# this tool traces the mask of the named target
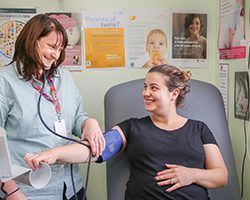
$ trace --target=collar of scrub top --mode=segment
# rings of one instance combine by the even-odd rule
[[[22,71],[23,73],[23,65],[22,63],[20,69],[21,67],[21,74],[19,73],[16,64],[15,66],[15,70],[19,79],[24,79],[23,75]],[[55,70],[54,76],[55,78],[59,78],[61,75],[60,76],[60,72],[57,68],[57,70]]]

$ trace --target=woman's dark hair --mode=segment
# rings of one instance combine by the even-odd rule
[[[67,34],[65,30],[61,24],[54,18],[50,17],[46,14],[39,14],[30,19],[23,28],[17,38],[15,45],[15,50],[12,62],[10,63],[16,62],[17,69],[19,73],[23,75],[26,80],[30,80],[34,74],[37,78],[40,70],[39,66],[44,66],[40,58],[38,50],[37,52],[38,47],[38,43],[37,41],[41,38],[46,36],[50,33],[54,31],[60,36],[61,35],[63,40],[61,44],[63,48],[57,62],[53,63],[49,71],[48,78],[54,75],[55,71],[60,64],[64,61],[65,57],[65,49],[68,43],[68,39]]]
[[[171,92],[177,88],[179,89],[180,93],[176,100],[176,106],[181,106],[184,101],[186,93],[187,93],[190,91],[190,87],[188,84],[189,80],[191,77],[191,73],[188,71],[183,71],[178,68],[171,65],[165,64],[163,65],[158,65],[154,67],[151,68],[148,73],[152,73],[155,72],[159,73],[163,75],[165,79],[165,83],[170,93]]]
[[[203,27],[203,22],[200,15],[198,14],[190,14],[186,16],[185,19],[185,26],[184,24],[185,28],[185,37],[189,37],[190,35],[189,30],[189,26],[194,22],[192,21],[196,18],[199,18],[200,22],[201,25],[200,30],[201,31]]]

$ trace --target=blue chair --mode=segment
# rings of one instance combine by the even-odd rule
[[[195,80],[190,80],[191,91],[187,94],[184,106],[178,109],[178,112],[182,115],[188,118],[204,121],[212,131],[217,141],[228,169],[229,175],[228,184],[226,187],[209,190],[209,195],[212,200],[240,200],[240,191],[239,184],[236,173],[235,166],[227,121],[225,113],[223,101],[219,90],[211,84]],[[144,84],[144,79],[131,81],[117,85],[109,89],[105,95],[104,103],[105,105],[105,129],[108,130],[113,127],[116,123],[132,117],[141,117],[148,114],[144,109],[143,99],[141,95]],[[122,151],[107,162],[107,186],[108,200],[121,200],[124,198],[124,194],[129,175],[129,164],[125,154]]]

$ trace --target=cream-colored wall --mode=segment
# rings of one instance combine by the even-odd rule
[[[241,177],[242,163],[244,152],[245,145],[244,136],[244,122],[243,120],[234,118],[234,78],[235,80],[234,73],[237,71],[246,71],[247,62],[246,59],[242,59],[244,60],[230,61],[229,63],[230,67],[229,74],[229,81],[230,79],[229,87],[229,109],[230,107],[228,120],[229,122],[229,127],[232,144],[234,153],[234,157],[236,165],[236,170],[237,172],[240,185],[241,185]],[[244,196],[243,200],[249,200],[250,198],[250,193],[249,189],[250,183],[250,157],[247,157],[245,164],[244,177]],[[250,122],[246,123],[248,140],[249,140],[250,132]]]
[[[244,137],[244,122],[243,120],[234,118],[234,82],[235,76],[234,78],[234,73],[238,71],[247,71],[248,60],[247,58],[245,59],[235,60],[231,60],[227,63],[229,63],[229,81],[230,79],[229,88],[229,127],[231,139],[233,147],[234,155],[238,177],[241,186],[241,177],[242,163],[244,152],[245,144]],[[245,162],[244,179],[244,194],[242,199],[245,200],[249,200],[250,198],[250,193],[249,189],[250,183],[250,156],[249,152]],[[250,15],[249,11],[250,5],[250,1],[246,0],[246,7],[245,11],[246,17],[246,39],[250,41],[250,32],[249,19]],[[250,122],[246,123],[248,141],[249,140],[250,134]],[[249,53],[249,51],[246,52]],[[247,56],[248,58],[248,53]]]
[[[197,9],[207,10],[208,14],[208,48],[209,67],[206,68],[192,69],[193,78],[209,82],[213,84],[217,84],[219,80],[218,74],[218,58],[217,41],[219,22],[219,0],[213,0],[208,1],[200,0],[135,0],[137,1],[131,0],[89,0],[38,0],[11,0],[5,1],[1,0],[0,7],[26,7],[39,6],[39,12],[59,11],[78,12],[82,9],[97,9],[120,8],[163,8],[178,9],[194,11]],[[101,127],[104,129],[104,104],[103,106],[105,92],[111,87],[119,83],[138,78],[143,78],[148,70],[141,69],[118,70],[83,70],[82,72],[72,73],[73,76],[82,93],[84,102],[84,106],[90,116],[96,118],[99,122]],[[230,80],[229,91],[229,124],[238,175],[240,175],[242,157],[243,153],[243,121],[234,119],[233,108],[233,72],[237,70],[243,70],[246,65],[246,61],[244,60],[230,61]],[[88,200],[106,200],[106,181],[105,164],[98,165],[96,164],[91,164],[90,178],[88,188]],[[250,183],[249,159],[246,164],[245,190],[245,196],[244,200],[250,199],[250,191],[246,189]],[[83,168],[83,175],[86,171],[85,165]],[[248,32],[249,34],[249,26],[247,26]]]

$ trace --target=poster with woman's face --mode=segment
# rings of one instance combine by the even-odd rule
[[[173,12],[172,15],[172,63],[175,65],[185,67],[206,67],[208,62],[207,49],[207,14],[203,13],[185,13]]]

